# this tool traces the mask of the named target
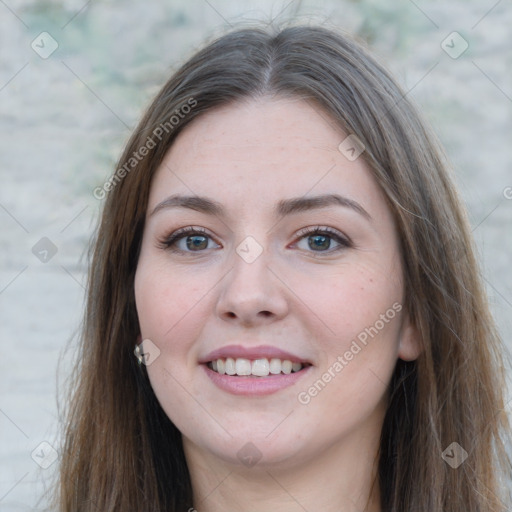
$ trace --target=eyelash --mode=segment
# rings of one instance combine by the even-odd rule
[[[340,246],[326,251],[309,251],[320,254],[330,254],[353,246],[352,242],[347,237],[343,236],[334,229],[327,227],[316,226],[304,228],[299,231],[296,236],[300,239],[315,235],[327,236],[337,242]],[[174,232],[158,241],[159,248],[177,253],[185,253],[190,254],[203,252],[206,250],[196,251],[184,251],[175,247],[176,243],[183,238],[190,236],[199,235],[212,239],[205,229],[192,227],[182,228]]]

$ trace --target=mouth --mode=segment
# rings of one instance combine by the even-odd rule
[[[236,344],[231,344],[219,348],[200,358],[199,362],[209,380],[222,391],[235,395],[255,397],[261,397],[273,394],[295,385],[313,370],[313,361],[274,346],[268,345],[251,346]]]
[[[228,357],[226,358],[218,358],[205,363],[208,368],[217,374],[238,377],[253,377],[257,378],[274,377],[281,375],[288,375],[301,372],[311,365],[310,363],[292,361],[288,359],[270,358],[263,358],[253,359]]]

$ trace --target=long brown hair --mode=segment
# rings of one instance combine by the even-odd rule
[[[99,192],[106,197],[101,222],[96,236],[88,283],[88,296],[79,351],[70,391],[59,482],[58,507],[63,512],[186,511],[193,506],[190,480],[181,442],[181,434],[163,412],[151,388],[144,367],[139,368],[133,352],[139,330],[134,298],[134,280],[152,177],[178,133],[196,117],[219,106],[260,96],[300,97],[315,104],[348,134],[355,134],[366,147],[363,154],[395,217],[402,245],[406,309],[421,336],[423,352],[415,362],[398,361],[389,392],[389,405],[382,429],[379,455],[379,479],[382,510],[395,512],[428,511],[473,512],[506,511],[504,479],[510,476],[510,463],[504,447],[509,425],[504,410],[504,376],[501,341],[490,314],[474,254],[466,215],[452,183],[442,151],[403,92],[358,42],[324,27],[292,26],[279,31],[257,28],[236,30],[215,40],[188,60],[166,83],[141,120],[128,143],[111,180]],[[461,452],[459,446],[467,452],[467,459],[456,468],[447,462],[445,449]]]

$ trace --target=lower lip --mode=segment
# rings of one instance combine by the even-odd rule
[[[253,396],[262,396],[274,393],[291,386],[308,373],[312,366],[308,366],[298,372],[287,374],[270,375],[267,377],[241,376],[236,376],[222,375],[212,370],[204,363],[202,366],[208,376],[216,386],[223,390],[236,395]]]

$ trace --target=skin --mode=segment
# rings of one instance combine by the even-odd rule
[[[404,309],[385,325],[307,404],[299,402],[298,395],[320,379],[366,327],[373,326],[393,305],[405,302],[398,235],[390,209],[362,157],[350,162],[337,148],[347,136],[315,105],[300,99],[261,98],[219,108],[202,115],[181,132],[153,178],[140,256],[135,281],[135,294],[142,339],[151,339],[161,353],[147,369],[152,387],[165,412],[183,434],[183,441],[194,492],[194,507],[200,512],[234,510],[269,511],[380,511],[378,484],[371,489],[389,382],[398,357],[410,361],[419,355],[418,336]],[[309,374],[292,386],[265,397],[236,396],[214,386],[197,361],[214,349],[233,343],[250,346],[273,345],[313,362]],[[371,216],[371,220],[351,208],[336,205],[275,217],[272,209],[281,199],[336,193],[357,202]],[[151,215],[155,207],[172,193],[210,197],[225,206],[225,218],[183,208],[163,208]],[[186,236],[177,242],[180,253],[162,247],[160,241],[176,230],[189,226],[205,228],[208,238],[197,240],[200,250],[187,249]],[[343,247],[332,237],[315,246],[315,235],[296,235],[303,227],[330,227],[351,240],[351,246]],[[250,235],[264,248],[262,254],[250,264],[238,255],[235,248]],[[236,455],[249,441],[256,447],[262,458],[252,467],[245,466]]]

